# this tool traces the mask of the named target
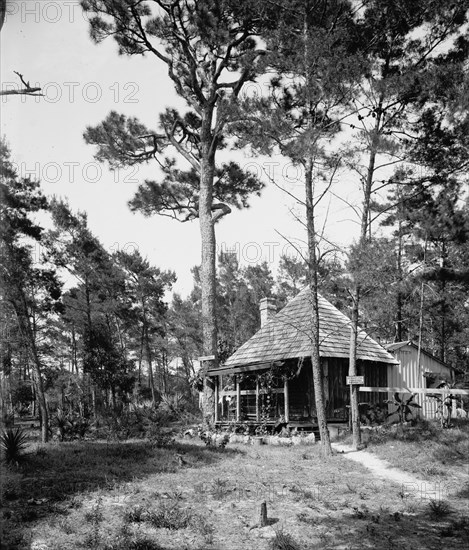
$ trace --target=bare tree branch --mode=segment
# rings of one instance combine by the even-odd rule
[[[21,95],[40,96],[44,96],[44,93],[38,93],[42,91],[40,87],[31,87],[29,80],[27,83],[24,79],[22,74],[16,71],[13,72],[19,77],[22,84],[24,88],[16,90],[0,90],[0,96],[15,95]]]

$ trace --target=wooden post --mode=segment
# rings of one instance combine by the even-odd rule
[[[285,420],[288,424],[289,420],[289,405],[288,384],[288,380],[286,376],[284,379],[284,398],[285,416]]]
[[[241,395],[239,379],[240,378],[236,375],[235,379],[236,389],[236,394],[237,398],[236,405],[236,421],[238,422],[240,421],[241,411],[241,400],[240,402]]]
[[[218,374],[215,378],[215,403],[214,418],[215,422],[218,422],[219,418],[218,412],[219,394],[219,387],[220,377]]]
[[[260,421],[259,399],[259,376],[256,376],[256,421]]]
[[[220,406],[221,418],[222,420],[227,419],[229,420],[229,410],[226,414],[225,411],[225,401],[224,396],[222,396],[220,402]],[[220,375],[219,382],[219,392],[223,391],[224,387],[223,386],[223,377],[224,376]],[[217,394],[220,395],[220,394],[221,393]]]
[[[268,523],[267,512],[267,508],[266,501],[263,501],[261,504],[260,510],[259,527],[265,527]]]

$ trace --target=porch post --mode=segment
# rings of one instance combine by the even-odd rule
[[[220,375],[215,376],[215,395],[214,393],[215,403],[214,418],[215,422],[218,422],[219,418],[218,412],[219,394],[219,389]]]
[[[289,403],[288,384],[288,380],[286,376],[284,379],[284,398],[285,416],[285,420],[288,424],[289,420]]]
[[[256,376],[256,421],[260,422],[259,400],[259,378],[260,377]]]
[[[236,401],[236,421],[238,422],[240,421],[241,411],[241,405],[240,401],[241,395],[239,379],[239,378],[236,374],[235,379],[237,400]]]

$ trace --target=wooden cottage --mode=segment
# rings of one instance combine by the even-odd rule
[[[455,374],[454,369],[427,351],[421,350],[419,359],[418,345],[411,341],[388,344],[385,348],[394,356],[399,364],[388,369],[388,386],[392,387],[428,390],[434,388],[438,388],[454,381]],[[416,396],[415,400],[422,408],[416,409],[416,413],[425,418],[434,418],[439,403],[438,399],[423,393]],[[409,397],[411,393],[404,393],[403,397]]]
[[[213,378],[215,386],[215,419],[217,423],[237,422],[273,424],[283,417],[291,427],[315,426],[316,420],[311,362],[311,294],[307,287],[277,313],[272,303],[267,298],[261,302],[261,329],[245,343],[218,369],[209,370],[207,374]],[[349,388],[346,383],[349,365],[349,352],[351,329],[351,321],[321,295],[319,301],[320,329],[320,355],[323,367],[327,417],[330,422],[344,422],[348,416]],[[397,365],[396,358],[360,329],[358,337],[357,364],[359,374],[364,375],[366,386],[388,386],[388,367]],[[359,393],[359,400],[365,402],[376,402],[387,398],[387,394],[371,393]]]

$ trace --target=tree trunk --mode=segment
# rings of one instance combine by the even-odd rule
[[[446,288],[446,282],[444,274],[441,282],[439,295],[441,305],[440,309],[441,319],[440,333],[439,354],[439,358],[442,362],[446,362],[446,325],[447,311]],[[440,267],[444,270],[445,266],[446,252],[446,246],[443,240],[442,245],[440,260]]]
[[[92,411],[93,419],[96,420],[97,418],[97,406],[96,391],[96,387],[92,380],[91,381],[91,387],[92,407]]]
[[[396,299],[396,325],[395,342],[401,342],[404,340],[403,333],[404,335],[403,324],[403,300],[402,285],[403,279],[402,258],[403,246],[402,223],[401,217],[399,215],[398,230],[398,252],[397,257],[398,283],[398,287]]]
[[[368,166],[367,171],[367,176],[365,181],[359,244],[359,254],[371,236],[370,210],[372,189],[381,128],[382,112],[382,107],[384,99],[384,91],[380,96],[376,112],[376,121],[372,133]],[[357,356],[358,329],[359,317],[360,287],[360,281],[355,281],[352,297],[353,302],[352,307],[351,347],[349,353],[349,376],[355,376],[357,372],[356,360]],[[360,424],[358,400],[358,387],[352,386],[350,393],[350,410],[353,438],[353,445],[356,450],[361,442]]]
[[[6,418],[5,397],[6,393],[5,380],[5,376],[3,372],[0,372],[0,424],[3,428]]]
[[[417,369],[420,370],[421,355],[422,349],[423,322],[424,318],[424,279],[422,278],[420,289],[419,321],[418,341],[417,362]],[[425,234],[424,248],[423,265],[424,270],[426,265],[427,247],[427,234]]]
[[[76,337],[75,326],[73,323],[72,328],[72,373],[75,372],[78,376],[78,373],[77,346]]]
[[[217,330],[215,305],[216,297],[216,249],[215,230],[212,215],[213,189],[213,182],[215,166],[215,157],[211,146],[212,138],[210,128],[211,115],[207,117],[203,124],[205,127],[202,131],[202,155],[200,181],[199,217],[202,253],[201,262],[202,319],[203,345],[204,355],[214,356],[215,360],[206,362],[205,367],[209,368],[218,364],[217,347]],[[203,418],[206,423],[212,424],[214,419],[214,385],[208,376],[204,376],[203,401]]]
[[[167,382],[168,374],[168,358],[167,354],[163,349],[162,355],[160,371],[160,374],[161,384],[164,392],[167,393],[168,389],[168,380]]]
[[[36,345],[35,337],[28,312],[27,302],[23,289],[18,289],[19,299],[19,303],[14,305],[20,328],[26,340],[30,357],[32,361],[32,373],[41,419],[41,439],[44,444],[49,440],[49,418],[47,405],[42,378],[42,367]]]
[[[110,389],[110,403],[113,411],[116,411],[116,398],[115,389],[116,388],[112,387]]]
[[[136,402],[139,403],[140,397],[140,392],[142,384],[142,365],[144,349],[144,326],[142,325],[139,350],[138,361],[138,375],[136,387]]]
[[[351,324],[351,337],[349,354],[349,376],[355,376],[358,374],[357,367],[357,352],[358,330],[358,322],[359,312],[358,308],[359,298],[359,289],[356,287],[353,299],[352,315]],[[357,450],[361,443],[360,418],[359,414],[358,397],[358,386],[354,384],[350,386],[350,415],[353,438],[352,445]]]
[[[37,412],[37,401],[36,392],[33,381],[31,380],[32,395],[33,399],[32,404],[31,415],[33,418],[33,420],[36,416]]]
[[[325,456],[332,456],[330,437],[327,424],[322,365],[321,365],[319,345],[320,338],[319,329],[320,324],[318,298],[318,262],[316,248],[315,211],[313,185],[314,152],[316,145],[314,135],[314,122],[310,119],[310,135],[311,142],[306,153],[305,174],[306,216],[308,250],[308,281],[311,297],[311,319],[312,323],[311,338],[312,348],[311,353],[312,371],[314,386],[314,393],[316,412],[322,447]],[[304,68],[306,77],[309,112],[313,113],[315,108],[312,95],[313,87],[313,81],[310,63],[313,56],[311,51],[312,37],[312,4],[311,0],[305,0],[304,39]]]
[[[152,405],[156,407],[156,395],[154,377],[153,373],[152,356],[150,342],[149,343],[148,327],[146,323],[146,319],[144,318],[145,351],[148,365],[149,382],[149,386],[151,390],[152,400]]]
[[[332,456],[332,451],[326,416],[322,366],[320,360],[319,343],[320,339],[319,328],[318,281],[317,275],[318,271],[318,264],[316,250],[316,239],[314,213],[313,184],[313,160],[309,159],[306,167],[305,176],[306,204],[307,231],[308,243],[308,279],[311,296],[312,344],[311,360],[314,385],[314,389],[315,403],[320,436],[324,454],[327,456]]]

